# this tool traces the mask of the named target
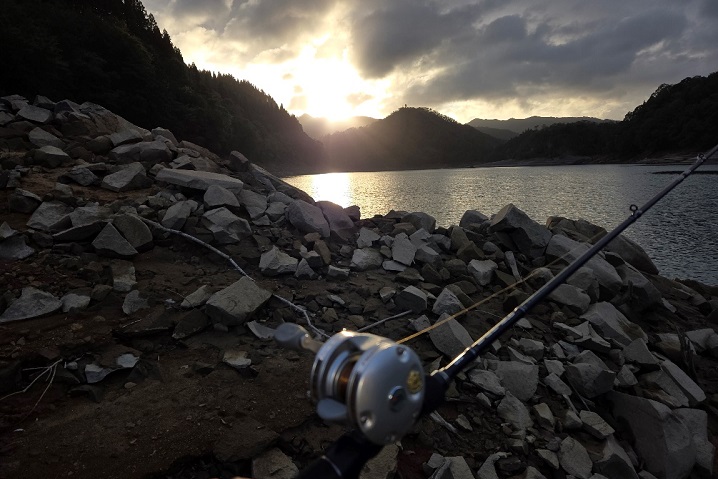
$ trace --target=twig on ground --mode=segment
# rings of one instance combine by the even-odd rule
[[[28,391],[36,382],[46,374],[54,370],[53,368],[63,360],[61,359],[48,366],[40,368],[32,368],[28,370],[37,369],[45,369],[34,379],[33,379],[31,383],[22,390],[14,392],[0,398],[0,401],[5,400],[5,399],[15,395],[24,393]]]
[[[253,281],[255,280],[245,272],[230,256],[205,242],[186,233],[165,227],[154,221],[138,216],[138,219],[154,227],[171,234],[176,234],[205,247],[227,260],[232,266],[236,270],[241,274]],[[308,326],[317,335],[328,338],[329,336],[320,329],[313,325],[306,310],[303,308],[276,294],[272,296],[288,305],[294,310],[302,314]]]
[[[38,399],[35,403],[32,408],[21,420],[21,421],[29,417],[36,408],[47,392],[52,384],[54,380],[56,373],[59,361],[58,361],[48,368],[52,369],[52,373],[48,381],[47,385]]]

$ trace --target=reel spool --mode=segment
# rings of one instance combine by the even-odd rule
[[[279,343],[289,347],[307,349],[316,352],[310,378],[310,392],[312,400],[316,403],[318,416],[327,421],[348,424],[360,430],[364,436],[372,442],[381,445],[394,442],[406,434],[418,418],[424,399],[425,391],[423,367],[415,351],[386,338],[370,334],[345,331],[336,334],[323,344],[311,339],[302,327],[291,323],[284,323],[277,331],[275,338]]]

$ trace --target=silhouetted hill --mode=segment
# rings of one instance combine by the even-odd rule
[[[325,137],[324,142],[328,164],[333,171],[368,171],[471,166],[485,162],[487,153],[500,143],[498,140],[427,108],[414,108],[404,107],[394,112],[385,119],[379,120],[366,127],[352,129]]]
[[[469,125],[488,133],[484,128],[489,128],[503,130],[509,130],[517,135],[527,130],[548,126],[559,123],[589,122],[600,123],[612,122],[614,120],[607,120],[590,117],[550,117],[532,116],[527,118],[521,119],[512,118],[507,120],[487,119],[476,118],[468,122]]]
[[[237,149],[253,161],[277,171],[307,172],[321,169],[322,145],[308,137],[295,117],[289,114],[268,95],[246,81],[239,81],[231,76],[198,70],[194,65],[186,65],[179,50],[175,47],[166,31],[162,31],[139,0],[61,0],[51,1],[29,0],[8,0],[3,2],[0,18],[0,44],[2,48],[2,73],[0,77],[0,95],[20,94],[32,98],[38,94],[57,100],[70,99],[97,103],[146,128],[161,126],[171,129],[178,137],[207,147],[221,154]]]
[[[481,132],[503,141],[507,141],[515,137],[519,134],[511,130],[498,128],[486,127],[479,126],[474,128]]]
[[[331,134],[347,130],[351,128],[358,128],[366,126],[378,120],[377,119],[365,116],[357,116],[348,118],[344,120],[332,121],[328,119],[319,117],[314,117],[307,114],[302,114],[298,119],[306,134],[315,139],[320,140],[325,136]]]
[[[644,158],[687,152],[692,153],[706,150],[718,142],[718,133],[715,127],[718,123],[718,72],[705,77],[699,76],[687,78],[674,85],[662,84],[644,103],[628,113],[622,121],[601,123],[582,121],[571,123],[559,123],[526,131],[495,149],[490,156],[493,161],[581,156],[600,157],[607,161],[624,162],[640,160]]]

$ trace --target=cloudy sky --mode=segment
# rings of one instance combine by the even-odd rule
[[[274,97],[292,113],[339,118],[357,114],[382,118],[403,105],[431,107],[463,123],[475,118],[521,118],[529,116],[589,116],[618,119],[647,99],[661,83],[675,83],[688,76],[706,75],[718,69],[718,0],[269,0],[143,0],[148,12],[153,13],[160,27],[167,30],[189,64],[248,80]]]

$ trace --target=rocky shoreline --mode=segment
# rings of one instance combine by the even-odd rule
[[[166,129],[143,130],[97,105],[12,96],[0,98],[0,416],[0,477],[33,477],[62,474],[77,477],[220,477],[290,478],[342,431],[319,421],[305,395],[312,357],[279,348],[271,339],[274,328],[286,321],[304,324],[319,337],[346,329],[363,329],[398,341],[468,307],[473,309],[410,341],[429,371],[445,363],[546,282],[606,231],[585,221],[554,217],[541,225],[510,204],[492,216],[470,209],[458,225],[439,225],[426,213],[394,211],[364,219],[358,207],[343,208],[308,196],[235,152],[224,159],[196,144],[178,140]],[[423,419],[401,442],[386,448],[361,477],[370,478],[652,478],[712,477],[718,433],[718,292],[715,287],[663,278],[640,246],[621,237],[572,277],[459,378],[436,419]]]

